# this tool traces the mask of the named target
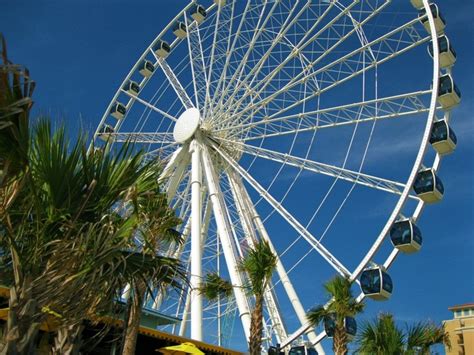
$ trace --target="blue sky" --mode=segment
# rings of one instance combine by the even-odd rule
[[[80,1],[76,0],[0,0],[2,10],[0,14],[0,29],[7,39],[9,55],[13,61],[27,66],[36,82],[34,114],[49,114],[56,119],[64,119],[73,135],[81,126],[90,131],[94,131],[104,110],[116,89],[144,49],[186,2],[181,0],[145,0],[132,2],[123,0]],[[440,173],[446,188],[446,196],[441,204],[426,207],[419,224],[425,236],[425,242],[421,252],[415,256],[401,256],[391,271],[395,284],[395,292],[390,301],[382,303],[369,302],[365,313],[360,319],[367,319],[381,311],[393,312],[402,323],[428,319],[439,321],[450,318],[449,306],[474,301],[474,168],[473,71],[474,2],[460,0],[438,1],[448,22],[447,32],[458,54],[458,61],[454,69],[454,77],[463,94],[463,103],[454,111],[452,125],[460,142],[455,153],[443,160]],[[367,206],[366,215],[377,213],[378,208]],[[390,148],[402,150],[407,146],[403,142]],[[319,294],[313,302],[323,302]],[[290,206],[298,201],[288,201]],[[410,72],[410,68],[399,68]],[[304,292],[312,292],[310,287]]]

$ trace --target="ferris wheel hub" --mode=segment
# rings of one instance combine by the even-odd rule
[[[189,108],[180,115],[174,127],[173,136],[176,142],[183,143],[187,141],[192,138],[199,127],[200,123],[200,114],[198,109],[194,108]]]

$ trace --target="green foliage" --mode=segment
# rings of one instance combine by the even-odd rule
[[[362,331],[358,337],[357,341],[358,345],[357,353],[363,354],[390,355],[407,354],[405,355],[430,354],[430,347],[436,344],[441,344],[445,343],[449,346],[449,340],[443,326],[436,326],[435,324],[427,322],[419,322],[410,326],[407,325],[405,332],[396,325],[393,315],[382,313],[372,322],[365,323]]]
[[[216,301],[219,297],[224,298],[230,298],[233,293],[233,287],[230,281],[224,279],[214,272],[211,272],[206,275],[205,281],[201,284],[200,288],[200,292],[210,301]]]
[[[125,284],[139,282],[150,287],[166,287],[179,288],[186,279],[185,271],[178,260],[162,256],[170,243],[179,244],[183,240],[175,228],[182,222],[169,207],[166,195],[161,191],[158,179],[161,169],[158,161],[145,162],[143,152],[137,152],[131,144],[125,144],[113,149],[109,146],[99,150],[87,146],[85,134],[79,133],[79,139],[72,142],[68,140],[65,128],[61,126],[54,130],[48,120],[43,118],[31,129],[28,115],[32,104],[31,96],[34,86],[27,70],[8,61],[4,42],[2,37],[0,76],[0,245],[2,264],[0,270],[1,282],[11,285],[10,309],[7,333],[9,352],[29,352],[41,323],[47,315],[55,314],[64,326],[77,324],[87,317],[106,313],[113,309],[114,299]]]
[[[401,330],[396,325],[392,315],[388,314],[381,314],[374,323],[365,323],[357,341],[359,345],[357,352],[361,354],[388,355],[402,354],[405,341],[405,336]]]
[[[364,303],[357,303],[352,293],[351,287],[351,283],[348,279],[341,276],[337,276],[323,285],[330,301],[327,307],[321,306],[317,306],[310,310],[307,315],[308,320],[314,325],[320,324],[325,319],[333,315],[336,317],[336,324],[343,324],[345,317],[353,317],[364,310]]]
[[[272,274],[276,266],[277,260],[277,256],[272,251],[268,243],[264,240],[260,240],[254,244],[254,246],[248,250],[247,255],[240,261],[239,268],[247,274],[250,283],[247,286],[250,293],[254,295],[258,295],[263,294],[271,279]]]
[[[336,354],[345,354],[347,351],[347,344],[349,340],[346,334],[345,325],[345,317],[354,317],[363,311],[364,307],[364,303],[357,303],[352,293],[351,286],[351,282],[346,278],[338,275],[323,285],[329,300],[327,306],[317,306],[311,309],[307,314],[307,319],[315,326],[320,324],[328,320],[334,319],[335,323],[335,330],[333,342],[333,349]]]

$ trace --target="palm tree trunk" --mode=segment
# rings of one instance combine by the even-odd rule
[[[346,355],[348,352],[347,344],[348,340],[347,338],[347,334],[344,327],[336,327],[334,334],[333,343],[333,350],[336,355]]]
[[[124,336],[124,343],[122,353],[122,355],[134,355],[135,353],[136,345],[141,317],[141,313],[143,302],[147,287],[145,282],[142,280],[137,280],[136,285],[134,288],[133,292],[130,296],[132,300],[130,311],[127,324],[125,325]]]
[[[251,322],[249,344],[249,351],[250,355],[261,355],[261,349],[263,329],[263,295],[259,293],[256,297],[255,307],[252,312],[251,317]]]
[[[63,327],[59,328],[57,332],[52,350],[52,355],[75,355],[79,354],[80,346],[81,348],[82,342],[81,335],[84,328],[82,324],[77,324]]]

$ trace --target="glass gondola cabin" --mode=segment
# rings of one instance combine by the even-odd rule
[[[432,3],[429,6],[434,19],[435,27],[437,34],[440,35],[444,33],[444,30],[446,26],[446,22],[444,18],[440,12],[438,7],[436,4]],[[428,33],[430,33],[430,26],[428,17],[425,8],[422,8],[419,12],[419,18]]]
[[[104,124],[100,130],[98,134],[98,137],[104,141],[108,141],[110,134],[114,133],[114,128],[111,126],[107,124]]]
[[[136,82],[132,81],[130,81],[125,85],[124,90],[127,92],[132,95],[138,95],[140,90],[140,86]]]
[[[159,40],[155,45],[153,50],[157,57],[165,59],[169,54],[171,50],[171,48],[169,44],[165,41]],[[185,38],[186,36],[186,32],[184,36]]]
[[[445,120],[442,120],[434,122],[429,141],[438,154],[443,155],[452,153],[455,149],[457,144],[457,137],[452,129]]]
[[[317,353],[315,349],[314,348],[303,345],[298,345],[300,346],[292,346],[288,354],[291,355],[317,355]]]
[[[439,56],[440,64],[441,68],[448,68],[454,65],[457,59],[457,55],[448,38],[444,35],[439,37],[438,38],[439,52]],[[433,50],[433,45],[431,41],[428,47],[428,52],[433,59],[434,55]]]
[[[393,284],[390,276],[386,272],[383,267],[379,266],[374,268],[364,270],[360,277],[360,282],[361,288],[363,292],[366,296],[375,300],[385,300],[389,299],[392,293],[393,289]]]
[[[438,202],[442,199],[444,192],[444,187],[439,177],[435,173],[433,169],[426,169],[419,172],[416,178],[414,183],[413,188],[418,197],[426,203],[433,203]]]
[[[444,110],[449,110],[458,105],[461,101],[461,93],[450,74],[447,74],[440,77],[439,82],[438,97],[438,101]]]
[[[179,38],[184,39],[182,38],[186,38],[187,34],[187,30],[186,26],[183,22],[177,21],[173,26],[172,32]]]
[[[344,320],[344,325],[347,336],[349,340],[352,340],[355,336],[357,332],[357,325],[356,320],[352,317],[345,317]],[[326,318],[325,319],[323,323],[325,332],[326,334],[329,338],[333,337],[335,332],[336,326],[336,316],[335,314],[331,314],[331,316]]]
[[[149,77],[154,73],[155,69],[154,65],[149,61],[145,61],[140,65],[139,70],[139,72],[142,76],[147,77]]]
[[[197,4],[195,4],[191,7],[190,12],[190,14],[193,19],[199,24],[202,22],[203,22],[207,15],[205,8],[201,5]]]
[[[116,102],[112,107],[110,113],[113,117],[119,120],[123,118],[126,113],[126,107],[122,103]]]
[[[412,253],[416,252],[421,249],[422,241],[422,236],[421,232],[417,226],[409,219],[398,221],[393,224],[390,230],[390,235],[391,241],[394,247],[405,253]]]

